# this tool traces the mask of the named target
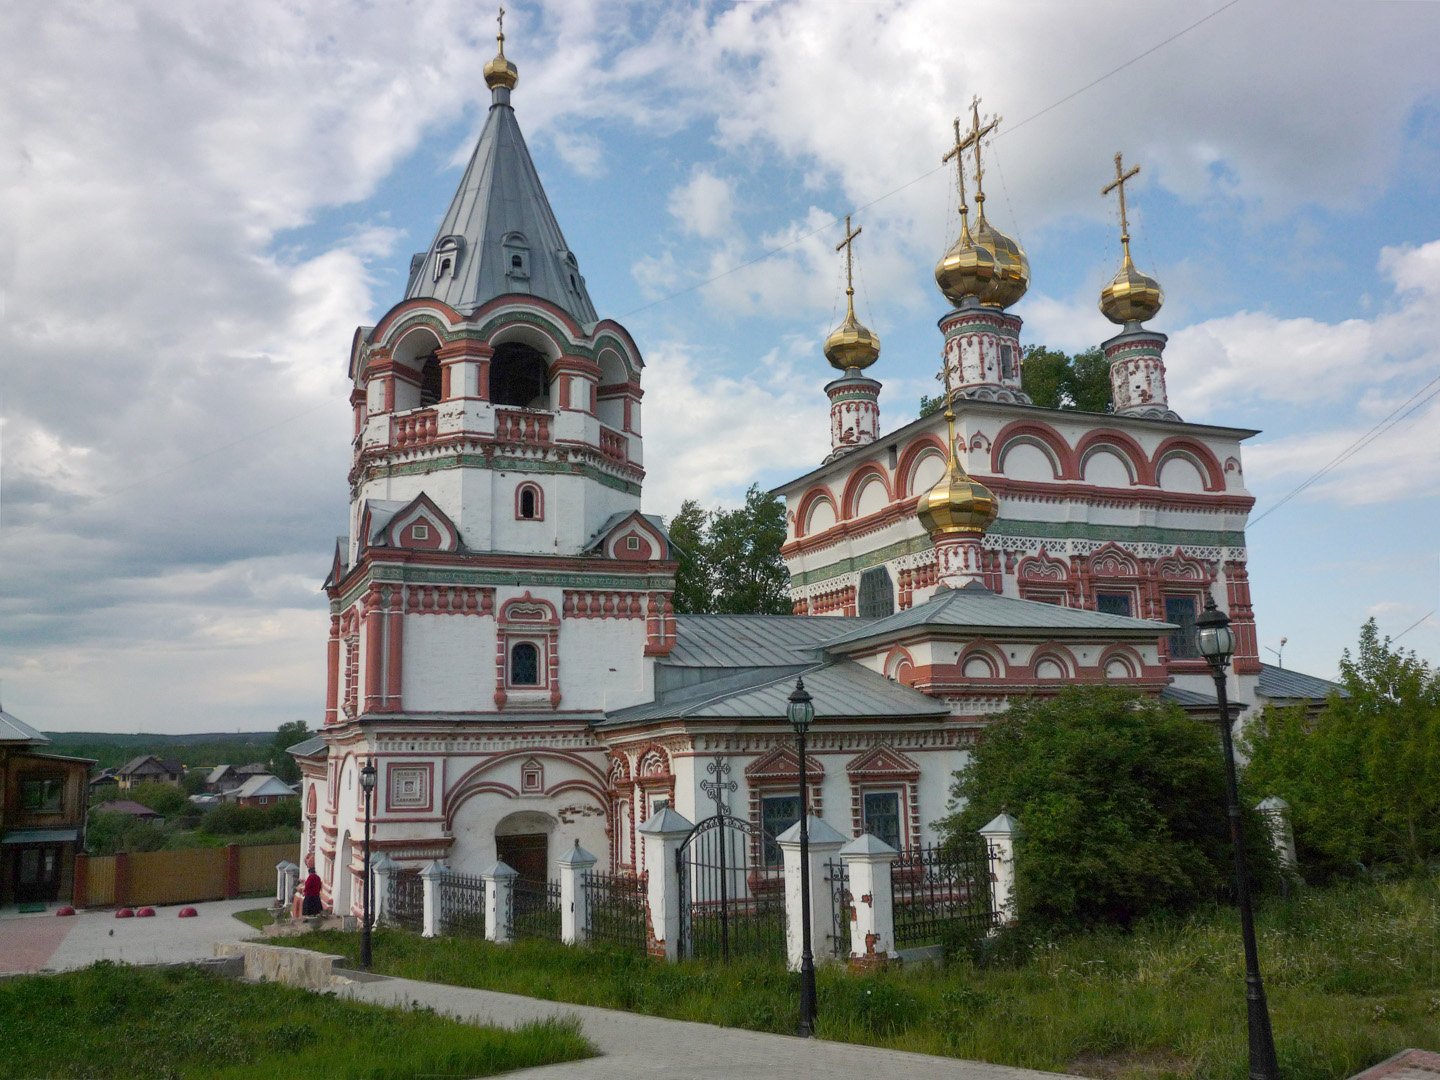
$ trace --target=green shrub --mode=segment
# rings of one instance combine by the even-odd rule
[[[1383,865],[1419,867],[1440,854],[1440,725],[1440,677],[1413,654],[1392,648],[1389,638],[1381,639],[1372,618],[1361,631],[1357,657],[1345,652],[1340,669],[1349,697],[1333,695],[1316,717],[1302,708],[1268,709],[1246,731],[1247,776],[1254,791],[1288,801],[1302,870],[1317,880]]]
[[[1024,831],[1017,862],[1017,896],[1022,920],[1047,927],[1130,926],[1134,921],[1160,911],[1182,912],[1226,892],[1232,879],[1233,856],[1225,807],[1223,759],[1216,728],[1189,718],[1176,707],[1131,693],[1101,687],[1066,689],[1053,698],[1034,698],[1016,704],[986,731],[952,790],[963,809],[940,824],[951,837],[970,836],[1004,808],[1019,820]],[[1256,814],[1248,810],[1251,867],[1268,877],[1274,860]]]
[[[145,852],[158,850],[165,847],[172,831],[163,826],[136,818],[128,814],[112,812],[95,812],[89,815],[86,833],[86,849],[89,854],[99,856],[112,855],[118,852]]]

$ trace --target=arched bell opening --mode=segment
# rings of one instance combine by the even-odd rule
[[[523,342],[510,341],[496,347],[490,366],[490,383],[491,399],[494,405],[538,409],[550,409],[546,358],[540,351]]]

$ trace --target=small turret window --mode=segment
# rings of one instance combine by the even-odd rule
[[[513,280],[529,279],[529,245],[524,235],[518,232],[511,232],[504,237],[502,241],[505,256],[506,276]]]
[[[543,518],[543,505],[541,489],[533,484],[525,484],[520,487],[517,493],[516,515],[519,520],[539,520]]]
[[[463,251],[463,238],[451,235],[440,239],[435,246],[432,273],[433,279],[438,282],[445,278],[454,278],[457,274],[459,262]]]

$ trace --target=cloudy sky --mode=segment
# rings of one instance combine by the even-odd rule
[[[1171,405],[1187,419],[1264,429],[1246,450],[1246,475],[1258,502],[1248,537],[1261,642],[1297,668],[1328,676],[1367,616],[1432,662],[1440,658],[1440,396],[1440,100],[1440,3],[1021,2],[985,9],[948,0],[680,4],[512,0],[506,50],[522,73],[513,104],[598,310],[628,325],[646,356],[647,510],[669,515],[686,496],[714,506],[812,467],[828,448],[821,340],[844,306],[836,217],[856,213],[860,316],[882,336],[885,426],[909,420],[938,370],[940,298],[931,271],[956,229],[953,175],[939,167],[953,118],[977,94],[1004,118],[989,159],[989,211],[1030,253],[1034,285],[1018,306],[1025,342],[1077,350],[1109,336],[1095,297],[1117,264],[1116,207],[1100,197],[1117,149],[1144,169],[1131,195],[1136,261],[1165,284]],[[43,730],[250,730],[321,717],[325,616],[319,585],[344,519],[349,415],[344,374],[351,333],[399,300],[410,253],[427,248],[489,105],[480,70],[494,50],[492,13],[471,2],[60,2],[0,6],[0,305],[0,703]]]

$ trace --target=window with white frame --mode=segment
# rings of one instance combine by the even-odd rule
[[[864,792],[862,799],[862,828],[897,850],[903,849],[901,829],[901,793],[894,791]]]

